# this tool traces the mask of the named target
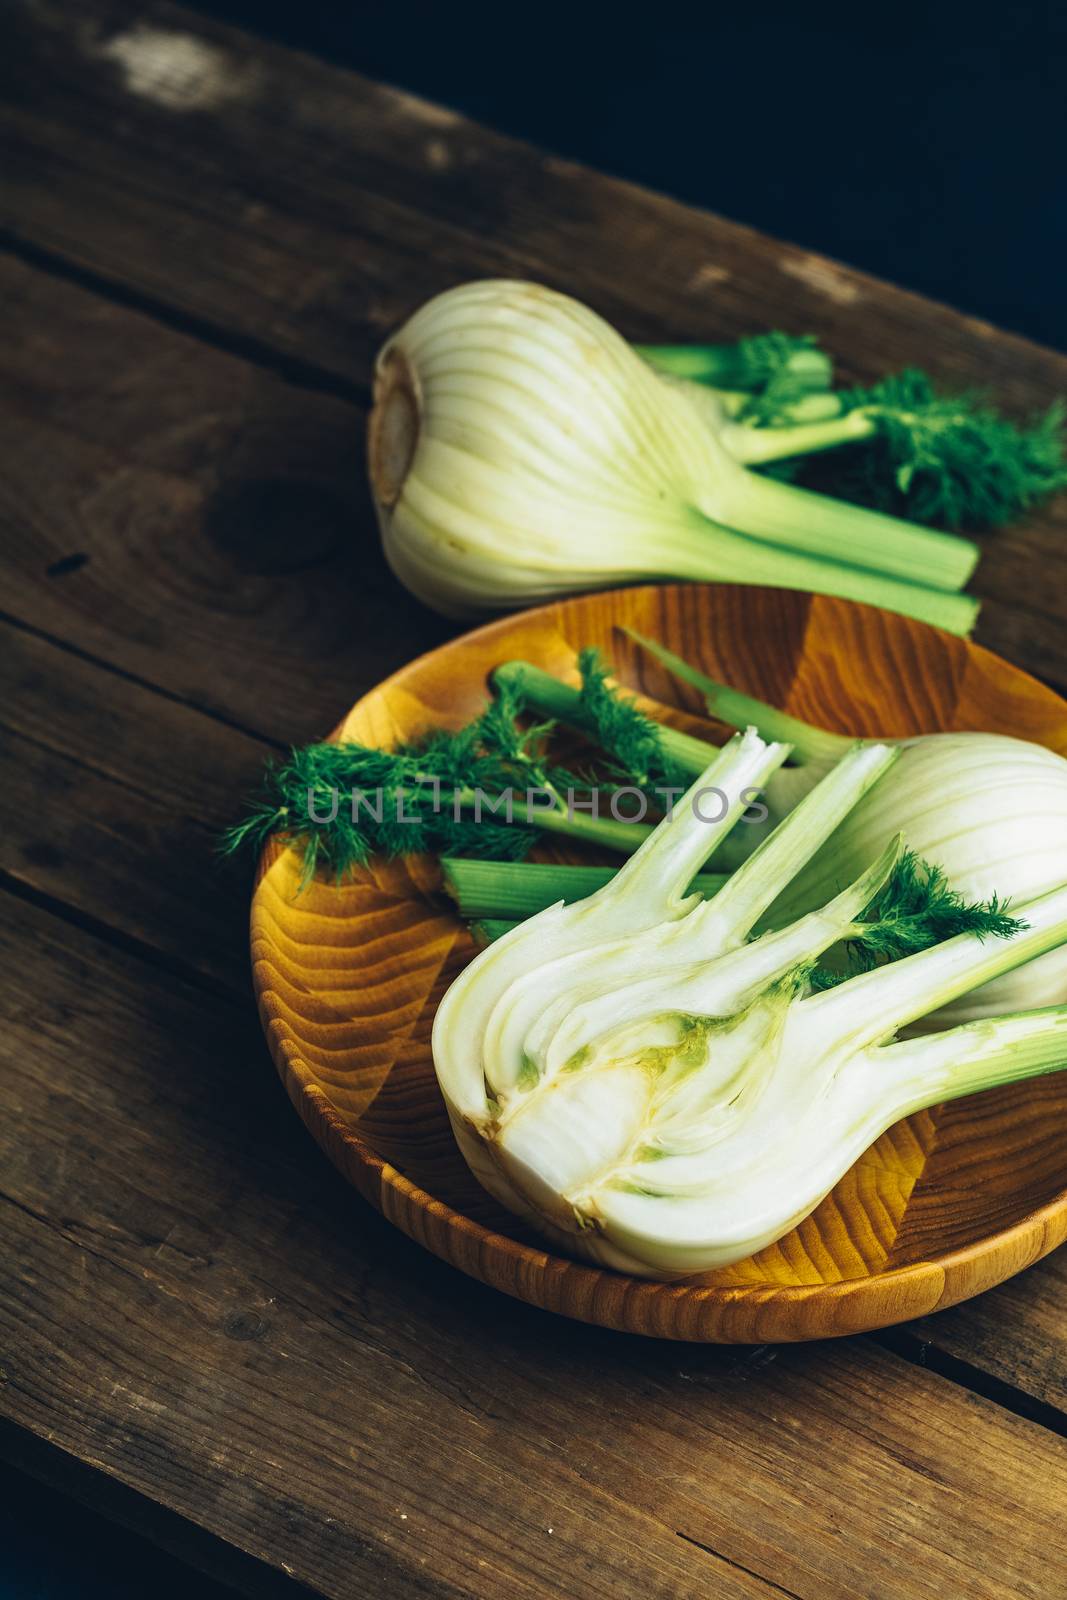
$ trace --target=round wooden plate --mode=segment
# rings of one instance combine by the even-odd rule
[[[1067,1072],[952,1103],[899,1123],[872,1147],[807,1221],[776,1245],[737,1265],[679,1285],[648,1283],[551,1254],[479,1189],[456,1150],[434,1076],[429,1043],[435,1005],[475,947],[437,888],[436,867],[425,859],[378,863],[344,886],[319,881],[298,894],[299,864],[291,851],[274,846],[262,858],[252,909],[252,958],[260,1013],[275,1063],[303,1120],[334,1163],[385,1216],[430,1250],[476,1278],[543,1308],[630,1332],[690,1340],[732,1342],[800,1340],[872,1329],[933,1311],[985,1290],[1041,1257],[1067,1237]],[[469,721],[485,703],[487,675],[501,661],[522,657],[560,675],[572,675],[578,649],[599,644],[626,685],[678,705],[678,686],[615,630],[624,623],[661,640],[705,671],[815,722],[861,736],[981,728],[1027,738],[1067,754],[1067,703],[986,650],[902,617],[828,598],[757,589],[676,584],[580,597],[494,622],[413,662],[357,702],[336,735],[376,745]]]

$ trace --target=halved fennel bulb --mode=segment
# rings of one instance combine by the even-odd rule
[[[864,909],[891,877],[902,847],[899,837],[829,903],[774,932],[749,937],[765,910],[856,802],[891,768],[899,753],[884,744],[852,748],[709,902],[684,896],[685,885],[745,809],[742,792],[767,780],[789,748],[765,744],[751,732],[730,742],[665,821],[607,885],[585,900],[544,910],[486,949],[454,982],[439,1007],[433,1034],[434,1063],[460,1149],[483,1186],[558,1245],[613,1268],[664,1279],[703,1272],[745,1257],[780,1237],[810,1212],[866,1148],[898,1118],[934,1102],[1067,1065],[1067,1007],[985,1021],[919,1039],[893,1043],[897,1030],[983,981],[1067,940],[1067,887],[1022,907],[1024,929],[1001,941],[964,935],[816,994],[808,982],[818,955],[856,930]],[[713,788],[732,797],[722,821],[705,822],[700,796]]]

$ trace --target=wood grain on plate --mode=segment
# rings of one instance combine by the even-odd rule
[[[267,850],[252,906],[252,952],[259,1005],[276,1063],[303,1118],[338,1166],[398,1226],[464,1271],[542,1307],[624,1330],[694,1340],[769,1341],[820,1337],[890,1325],[971,1296],[1028,1265],[1067,1237],[1067,1081],[1054,1076],[919,1114],[887,1131],[797,1230],[751,1259],[684,1285],[655,1285],[550,1255],[477,1190],[455,1146],[433,1072],[429,1041],[433,1015],[445,989],[473,953],[468,934],[434,891],[432,871],[423,860],[374,864],[344,886],[318,882],[301,896],[298,854],[274,844]],[[626,625],[659,638],[708,673],[838,731],[884,736],[977,728],[1025,737],[1067,754],[1067,706],[1058,696],[984,650],[910,621],[840,601],[756,590],[692,585],[623,590],[566,602],[487,626],[414,662],[357,703],[338,735],[376,746],[467,722],[484,705],[488,675],[501,661],[518,658],[572,677],[577,650],[596,643],[618,662],[622,679],[666,701],[672,692],[661,668],[642,659],[616,630]]]

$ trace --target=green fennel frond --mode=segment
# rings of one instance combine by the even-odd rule
[[[540,771],[543,767],[542,747],[554,728],[554,722],[548,720],[523,728],[518,721],[526,709],[521,681],[498,684],[484,712],[466,729],[450,738],[466,739],[470,751],[478,749],[493,752],[500,760]]]
[[[500,679],[483,714],[458,731],[437,730],[418,741],[382,751],[354,742],[316,744],[291,751],[287,761],[267,765],[260,791],[243,819],[221,836],[219,847],[223,855],[260,850],[270,837],[278,834],[302,853],[305,883],[320,869],[341,880],[376,854],[391,857],[425,852],[515,861],[524,859],[544,826],[618,847],[619,831],[629,831],[618,821],[569,822],[563,796],[572,791],[585,811],[590,790],[612,791],[621,781],[645,787],[673,772],[668,763],[655,761],[659,738],[656,726],[604,685],[604,676],[591,655],[584,666],[594,724],[610,733],[607,770],[576,770],[551,757],[548,744],[557,724],[551,720],[529,721],[522,672]],[[539,820],[532,826],[523,806],[529,791],[536,791]],[[558,815],[546,816],[543,797],[555,795]]]
[[[866,506],[952,529],[987,529],[1004,525],[1067,484],[1063,404],[1056,403],[1023,425],[1004,417],[985,397],[974,393],[940,394],[925,374],[910,368],[869,388],[840,391],[841,415],[859,411],[874,424],[874,437],[813,460],[805,483]]]
[[[529,789],[582,787],[575,774],[549,761],[543,748],[553,725],[544,722],[523,728],[518,720],[524,710],[521,684],[501,685],[483,714],[458,732],[435,731],[420,741],[385,751],[350,742],[316,744],[293,750],[285,763],[267,765],[260,794],[242,820],[224,834],[219,846],[223,854],[262,847],[270,836],[279,833],[302,850],[306,880],[320,867],[342,878],[376,854],[395,856],[431,850],[440,854],[456,852],[514,860],[528,854],[537,830],[484,815],[476,822],[453,802],[456,792],[478,791],[493,798],[510,789],[521,795]]]
[[[623,781],[648,789],[656,785],[686,787],[691,776],[676,766],[664,752],[660,725],[639,710],[633,698],[607,682],[609,675],[596,648],[586,648],[579,653],[578,664],[582,682],[579,703],[584,727],[606,755]]]
[[[860,927],[847,944],[842,970],[817,966],[808,978],[813,991],[828,989],[854,975],[919,952],[965,932],[982,938],[1007,938],[1023,930],[1028,924],[1008,913],[1007,904],[994,895],[988,901],[968,903],[962,895],[949,887],[943,870],[906,850],[887,884],[866,910]]]
[[[305,882],[320,868],[340,880],[377,854],[389,857],[425,851],[460,850],[518,860],[527,853],[536,836],[535,830],[484,818],[476,825],[454,810],[452,788],[480,787],[490,794],[500,792],[503,768],[499,758],[476,744],[467,728],[457,735],[437,735],[421,744],[384,752],[351,742],[314,745],[292,751],[288,761],[266,768],[261,793],[243,820],[224,834],[219,846],[225,856],[243,849],[260,850],[271,835],[280,835],[302,852]],[[521,787],[538,786],[538,779],[523,771]]]

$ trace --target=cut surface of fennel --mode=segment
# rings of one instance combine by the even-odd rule
[[[1019,908],[1028,926],[1008,939],[983,941],[968,934],[813,995],[806,980],[819,955],[850,932],[893,870],[903,845],[895,838],[852,884],[787,926],[753,939],[752,931],[771,903],[863,794],[876,788],[899,754],[889,745],[859,745],[848,752],[709,902],[682,895],[693,872],[727,835],[745,806],[734,805],[720,824],[707,824],[693,810],[694,795],[713,787],[736,795],[780,767],[789,747],[766,745],[751,731],[732,742],[612,881],[584,901],[548,907],[483,951],[450,987],[438,1011],[432,1038],[435,1066],[459,1146],[476,1176],[499,1200],[568,1251],[633,1274],[666,1279],[698,1273],[744,1258],[784,1235],[811,1211],[869,1145],[898,1118],[936,1102],[1067,1065],[1067,1007],[977,1022],[942,1034],[894,1043],[897,1030],[975,985],[1067,940],[1067,886]]]

